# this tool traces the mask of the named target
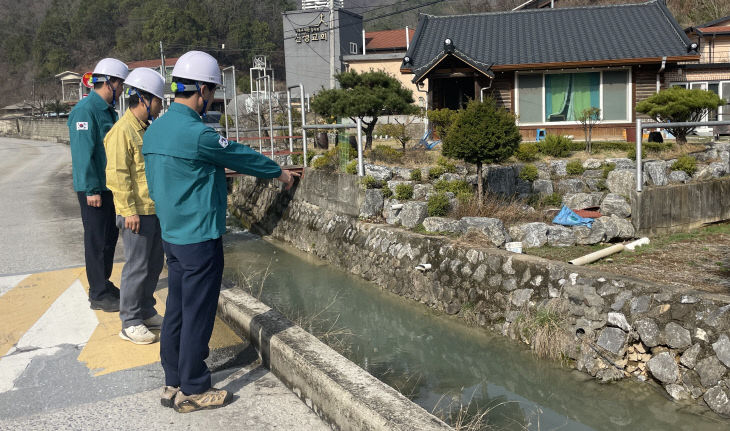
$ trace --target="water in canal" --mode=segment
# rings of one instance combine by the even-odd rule
[[[648,384],[626,381],[610,384],[599,384],[586,375],[560,367],[557,363],[536,360],[525,347],[482,329],[470,328],[455,320],[381,290],[376,286],[289,247],[268,242],[245,232],[226,234],[226,278],[234,279],[237,272],[244,272],[256,289],[264,281],[260,296],[262,301],[292,317],[317,315],[312,327],[306,329],[317,332],[328,328],[349,330],[352,334],[344,336],[346,347],[338,346],[343,354],[376,377],[400,391],[427,410],[457,411],[459,406],[470,406],[471,411],[488,409],[487,419],[492,430],[713,430],[726,429],[727,423],[709,414],[693,414],[697,407],[674,404]]]

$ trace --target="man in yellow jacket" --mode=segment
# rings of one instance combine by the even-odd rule
[[[154,308],[156,301],[153,295],[163,266],[164,255],[162,246],[160,225],[155,212],[155,206],[149,195],[142,152],[143,135],[150,121],[158,115],[161,110],[164,84],[164,78],[152,69],[139,68],[132,71],[123,83],[128,86],[129,108],[103,139],[107,161],[106,169],[107,187],[112,191],[117,215],[116,223],[122,235],[126,262],[123,268],[120,291],[120,318],[122,322],[121,338],[136,344],[151,344],[157,339],[150,329],[160,329],[163,319]]]

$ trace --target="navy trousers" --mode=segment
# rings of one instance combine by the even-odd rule
[[[109,293],[109,289],[114,288],[109,278],[112,274],[114,254],[119,232],[115,223],[115,209],[113,201],[113,195],[111,191],[101,191],[102,206],[97,208],[88,205],[85,192],[77,192],[84,231],[84,244],[86,271],[89,287],[89,300],[100,300]]]
[[[170,386],[179,386],[185,395],[203,393],[211,387],[211,373],[204,361],[209,355],[209,343],[215,319],[224,263],[222,238],[186,245],[175,245],[163,240],[163,245],[168,265],[168,292],[165,314],[160,339],[160,349],[161,361],[165,374],[165,385]]]

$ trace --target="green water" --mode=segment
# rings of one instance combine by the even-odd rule
[[[322,261],[282,245],[271,243],[244,232],[227,234],[225,239],[226,279],[234,279],[240,271],[245,274],[257,292],[264,279],[260,300],[292,317],[317,315],[316,320],[305,319],[305,328],[316,333],[328,329],[351,331],[351,335],[333,338],[340,352],[376,377],[395,388],[429,411],[456,411],[461,406],[469,406],[470,411],[490,409],[486,417],[493,430],[689,430],[695,431],[728,429],[727,423],[708,413],[696,414],[697,406],[674,404],[649,384],[630,381],[601,385],[586,375],[563,368],[554,362],[536,360],[525,347],[484,330],[466,327],[463,323],[381,290],[376,286],[326,264]]]

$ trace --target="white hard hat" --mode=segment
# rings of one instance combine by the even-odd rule
[[[221,75],[219,66],[215,58],[205,52],[197,51],[189,51],[181,56],[177,61],[172,72],[173,77],[188,79],[199,82],[221,84]]]
[[[164,99],[164,88],[165,80],[159,73],[149,68],[135,68],[129,75],[124,82],[124,84],[130,87],[147,92],[161,99]]]
[[[92,73],[95,75],[105,75],[113,77],[117,77],[122,79],[126,79],[130,72],[126,64],[121,61],[117,59],[111,58],[104,58],[97,63]]]

